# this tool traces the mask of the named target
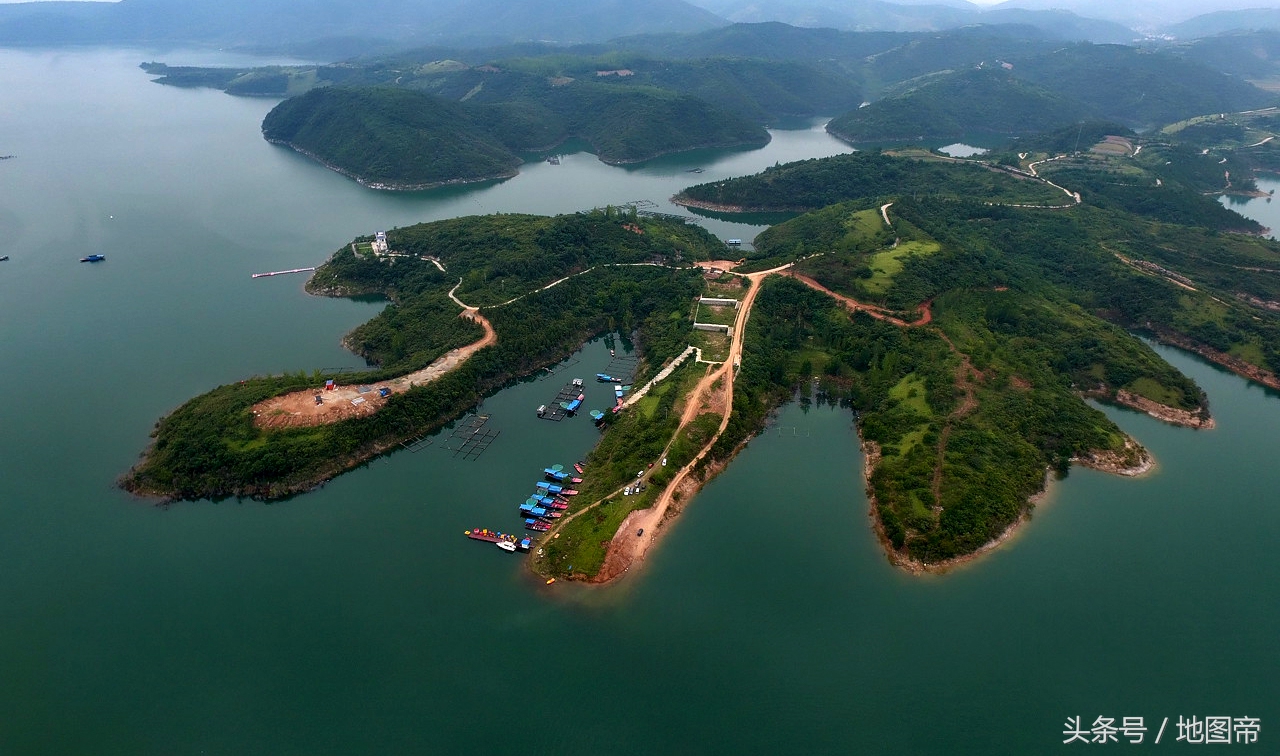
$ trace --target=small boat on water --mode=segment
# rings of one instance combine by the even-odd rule
[[[609,382],[613,382],[616,380],[611,376],[607,374],[601,373],[597,373],[596,376],[597,381],[602,383]]]
[[[583,482],[583,478],[579,477],[569,477],[569,482],[573,484],[580,484]]]
[[[508,540],[500,540],[496,545],[501,549],[507,552],[512,553],[517,550],[517,546],[515,542]]]
[[[8,255],[2,255],[4,256],[0,256],[0,262],[7,261],[10,259]]]
[[[574,468],[579,474],[583,474],[585,470],[584,462],[580,461],[574,464]]]
[[[593,409],[589,413],[593,420],[598,423],[604,419],[605,414],[598,410]],[[578,469],[579,473],[583,470]]]
[[[548,483],[543,481],[536,482],[536,488],[553,494],[559,494],[564,491],[563,487],[558,485]]]
[[[520,540],[518,545],[521,551],[528,551],[531,547],[532,541],[529,537],[525,537]]]
[[[524,521],[524,527],[527,529],[537,531],[546,531],[550,529],[551,525],[548,523],[530,518]]]
[[[535,506],[539,505],[546,508],[563,509],[567,509],[567,503],[555,498],[534,494],[529,501],[533,502]]]
[[[537,408],[537,417],[543,417],[548,409],[544,403]]]
[[[80,262],[89,262],[91,263],[104,261],[106,256],[99,254],[90,254],[80,259]]]
[[[558,470],[548,468],[544,470],[544,476],[549,480],[555,482],[563,482],[569,478],[568,474]]]
[[[577,490],[571,489],[567,489],[560,492],[566,496],[573,496],[579,493]]]

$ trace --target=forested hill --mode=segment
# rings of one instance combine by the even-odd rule
[[[323,88],[283,102],[268,113],[263,122],[263,136],[270,141],[288,145],[365,184],[411,188],[512,176],[521,160],[489,131],[481,126],[465,106],[407,90],[388,88]]]
[[[1114,45],[1074,45],[1046,53],[1012,57],[956,72],[945,72],[898,85],[899,92],[832,120],[827,130],[852,142],[901,141],[917,138],[951,138],[969,134],[1032,134],[1088,119],[1111,119],[1135,128],[1145,128],[1207,113],[1232,112],[1271,104],[1277,97],[1244,81],[1179,56]],[[902,54],[897,51],[886,56],[890,62]]]
[[[1276,96],[1235,77],[1229,76],[1199,63],[1171,54],[1118,45],[1072,45],[1048,54],[1016,60],[1012,73],[1058,94],[1084,103],[1096,117],[1118,121],[1137,127],[1169,123],[1196,115],[1237,111],[1274,104]]]
[[[856,198],[881,198],[921,192],[951,198],[976,198],[1022,204],[1062,204],[1065,194],[1052,187],[973,164],[917,160],[891,156],[872,151],[864,151],[844,155],[801,161],[773,167],[755,175],[688,187],[673,199],[678,203],[751,211],[805,211]]]
[[[1017,78],[1001,68],[972,70],[932,80],[903,94],[877,101],[832,120],[827,128],[830,133],[851,142],[880,142],[918,138],[958,138],[971,134],[1019,135],[1045,131],[1080,119],[1088,112],[1083,104]]]
[[[513,175],[520,161],[515,151],[548,148],[574,135],[591,142],[601,160],[612,163],[634,162],[661,154],[701,147],[767,143],[769,136],[763,128],[692,97],[655,90],[588,84],[545,89],[540,98],[524,98],[502,103],[456,102],[401,88],[325,87],[285,101],[269,112],[263,123],[264,138],[288,145],[365,184],[388,188],[417,188]]]

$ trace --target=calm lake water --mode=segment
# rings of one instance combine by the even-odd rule
[[[314,265],[358,233],[475,212],[561,212],[646,198],[660,205],[684,184],[753,172],[777,162],[847,151],[818,127],[778,133],[765,150],[701,152],[623,170],[578,153],[492,186],[405,195],[373,192],[260,139],[258,123],[274,102],[156,86],[136,66],[141,59],[192,60],[126,50],[55,52],[0,52],[0,155],[0,227],[0,367],[0,597],[0,754],[261,754],[448,753],[663,754],[764,753],[1025,754],[1061,751],[1065,718],[1144,716],[1151,733],[1179,716],[1260,716],[1259,753],[1275,752],[1280,624],[1280,468],[1272,459],[1280,406],[1273,395],[1177,351],[1161,352],[1206,388],[1220,426],[1206,433],[1173,428],[1132,412],[1107,411],[1158,456],[1160,469],[1139,481],[1074,469],[1016,538],[986,558],[944,577],[914,578],[889,567],[869,528],[856,439],[848,411],[794,404],[695,500],[642,570],[607,591],[532,581],[516,557],[461,537],[467,527],[507,528],[541,466],[578,459],[595,438],[585,419],[548,424],[532,414],[558,388],[557,378],[520,384],[485,401],[498,440],[475,462],[454,458],[444,435],[419,453],[396,453],[285,503],[196,502],[160,509],[122,494],[112,484],[145,446],[154,420],[195,393],[258,372],[360,365],[337,341],[380,306],[307,297],[300,276],[250,281],[250,272]],[[607,347],[593,342],[564,376],[602,370]],[[707,220],[719,236],[750,238],[758,228]],[[75,262],[90,251],[108,256],[99,266]]]

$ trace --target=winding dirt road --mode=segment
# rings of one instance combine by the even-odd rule
[[[610,543],[603,566],[592,582],[608,582],[623,574],[634,564],[643,559],[648,550],[655,544],[669,516],[673,504],[687,500],[701,487],[701,481],[693,477],[693,472],[727,428],[731,415],[736,368],[741,364],[745,327],[762,281],[768,276],[789,269],[794,262],[773,269],[744,275],[749,281],[749,288],[738,309],[728,359],[701,379],[690,394],[674,437],[686,426],[705,411],[714,411],[721,415],[721,421],[716,432],[693,459],[679,470],[651,507],[629,513]]]
[[[377,389],[386,388],[392,394],[401,393],[439,378],[460,365],[478,351],[497,342],[497,337],[492,325],[476,308],[467,306],[455,298],[451,290],[450,295],[463,309],[459,316],[470,319],[480,324],[484,330],[482,338],[468,345],[451,350],[422,369],[391,380],[368,384],[369,390],[362,394],[359,390],[360,385],[341,385],[327,392],[319,388],[297,391],[260,402],[252,407],[256,426],[269,428],[310,427],[373,414],[386,404],[388,398],[382,397]],[[315,398],[319,394],[323,403],[317,404]]]

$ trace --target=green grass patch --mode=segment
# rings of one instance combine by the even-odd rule
[[[804,348],[792,355],[791,364],[800,380],[806,380],[810,378],[822,375],[825,371],[832,358],[830,354],[825,351],[814,348]]]
[[[890,398],[919,415],[927,418],[932,417],[933,413],[928,403],[927,398],[928,391],[924,379],[916,373],[911,373],[899,380],[888,392]]]
[[[740,301],[745,298],[748,288],[744,284],[748,279],[733,275],[722,275],[719,279],[706,281],[706,290],[703,296],[715,298],[735,299]]]
[[[895,276],[900,273],[907,258],[916,255],[930,255],[941,249],[936,242],[916,241],[904,241],[894,247],[875,254],[868,261],[873,276],[861,282],[862,287],[872,294],[883,295],[891,285]]]
[[[871,236],[882,230],[884,224],[879,209],[868,209],[851,213],[844,223],[844,227],[852,233],[867,236]]]
[[[1262,366],[1266,366],[1265,356],[1261,348],[1255,342],[1244,342],[1235,345],[1230,349],[1229,353],[1253,365]]]
[[[905,433],[897,443],[899,457],[905,457],[914,447],[919,446],[923,447],[925,437],[929,430],[929,424],[919,425],[915,430]]]
[[[731,306],[716,306],[699,303],[696,313],[695,322],[734,326],[738,313],[736,308]]]
[[[707,331],[693,331],[690,338],[690,343],[702,350],[702,360],[712,362],[722,362],[727,359],[731,342],[730,338],[725,334]]]
[[[1180,405],[1182,398],[1181,392],[1163,385],[1152,378],[1143,376],[1133,381],[1125,388],[1138,395],[1164,405],[1176,407]]]

